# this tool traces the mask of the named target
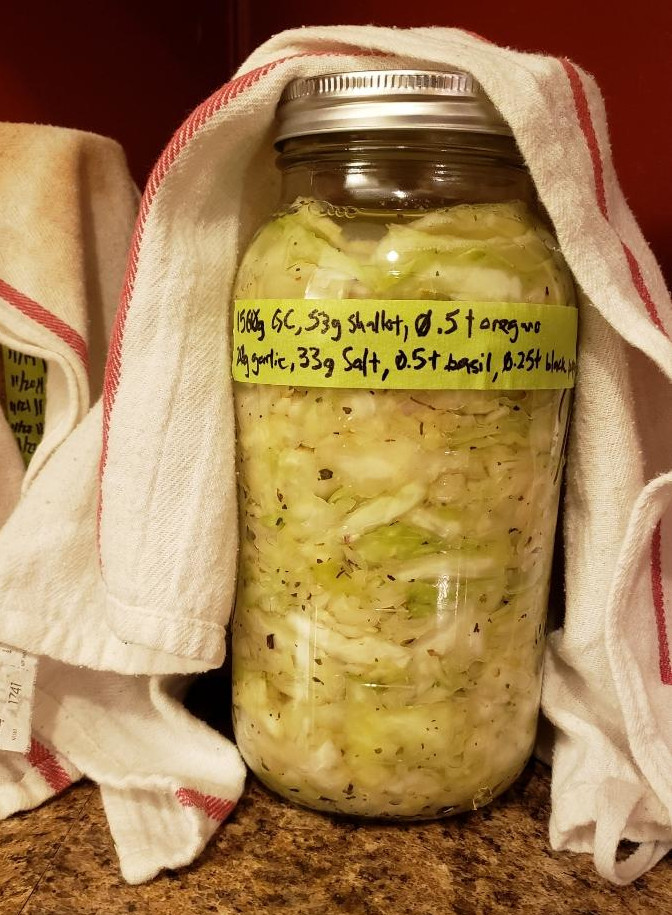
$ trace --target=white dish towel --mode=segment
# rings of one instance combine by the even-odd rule
[[[565,626],[550,639],[543,706],[558,730],[553,765],[551,840],[554,847],[594,852],[597,870],[613,882],[629,882],[654,864],[672,845],[672,670],[667,624],[672,542],[672,442],[668,418],[672,400],[672,304],[657,265],[626,204],[613,170],[602,98],[594,80],[569,61],[511,51],[456,29],[395,29],[344,26],[295,30],[277,35],[254,53],[235,78],[194,111],[162,154],[144,193],[108,355],[103,398],[42,467],[0,532],[0,641],[50,658],[40,662],[35,727],[41,740],[61,753],[64,772],[70,763],[100,782],[125,877],[136,882],[193,857],[215,827],[206,810],[227,811],[242,789],[242,764],[233,746],[180,714],[169,675],[201,671],[220,664],[233,593],[236,544],[233,415],[228,367],[229,297],[240,251],[274,207],[278,188],[272,144],[274,107],[285,84],[296,76],[337,70],[398,67],[461,68],[472,72],[510,123],[582,294],[579,378],[569,462],[565,521],[567,602]],[[169,732],[184,735],[191,726],[194,743],[168,762],[163,752]],[[627,838],[641,844],[629,859],[617,861],[618,842]],[[0,808],[9,813],[7,779],[0,787]],[[180,820],[197,810],[201,820]]]

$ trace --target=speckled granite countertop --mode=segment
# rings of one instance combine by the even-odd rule
[[[672,860],[664,859],[652,872],[629,887],[615,888],[597,877],[589,857],[553,853],[548,846],[549,773],[540,763],[530,765],[517,785],[490,806],[467,816],[423,824],[383,825],[341,821],[293,807],[251,780],[240,804],[197,863],[183,871],[165,874],[146,886],[128,887],[121,879],[97,789],[85,781],[39,809],[0,823],[0,915],[181,915],[283,913],[302,915],[491,915],[514,912],[520,915],[627,915],[665,915],[672,912]]]

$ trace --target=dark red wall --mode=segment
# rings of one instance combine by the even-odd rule
[[[672,88],[672,0],[648,0],[620,5],[614,0],[568,0],[545,3],[540,0],[474,0],[457,4],[428,0],[421,6],[400,0],[341,0],[338,5],[305,0],[197,0],[174,3],[156,0],[31,0],[3,4],[2,47],[0,54],[0,119],[51,122],[115,136],[125,147],[136,179],[142,185],[156,156],[190,110],[226,79],[251,48],[278,30],[304,24],[373,23],[384,25],[450,25],[468,28],[498,42],[522,49],[567,55],[597,77],[607,102],[616,167],[632,208],[672,283],[672,123],[667,96]]]
[[[125,147],[136,181],[142,185],[158,155],[176,128],[195,106],[229,78],[242,41],[238,38],[237,5],[227,0],[182,0],[178,3],[143,0],[30,0],[21,2],[0,0],[2,11],[0,57],[0,120],[36,121],[89,130],[116,138]]]

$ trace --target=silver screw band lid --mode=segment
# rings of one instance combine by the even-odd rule
[[[326,74],[293,80],[285,89],[279,103],[277,142],[298,136],[348,131],[400,129],[442,129],[504,135],[511,135],[511,130],[478,83],[470,74],[458,71],[376,70]]]

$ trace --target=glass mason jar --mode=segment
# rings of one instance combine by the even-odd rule
[[[520,774],[533,748],[539,706],[546,609],[565,436],[575,368],[576,312],[573,284],[509,130],[472,78],[465,74],[386,71],[303,79],[289,86],[279,110],[279,166],[283,174],[283,197],[276,215],[258,231],[241,262],[235,288],[233,358],[237,423],[241,542],[238,592],[233,625],[233,689],[235,738],[248,765],[265,784],[294,802],[327,811],[377,817],[430,818],[479,807],[501,792]]]

